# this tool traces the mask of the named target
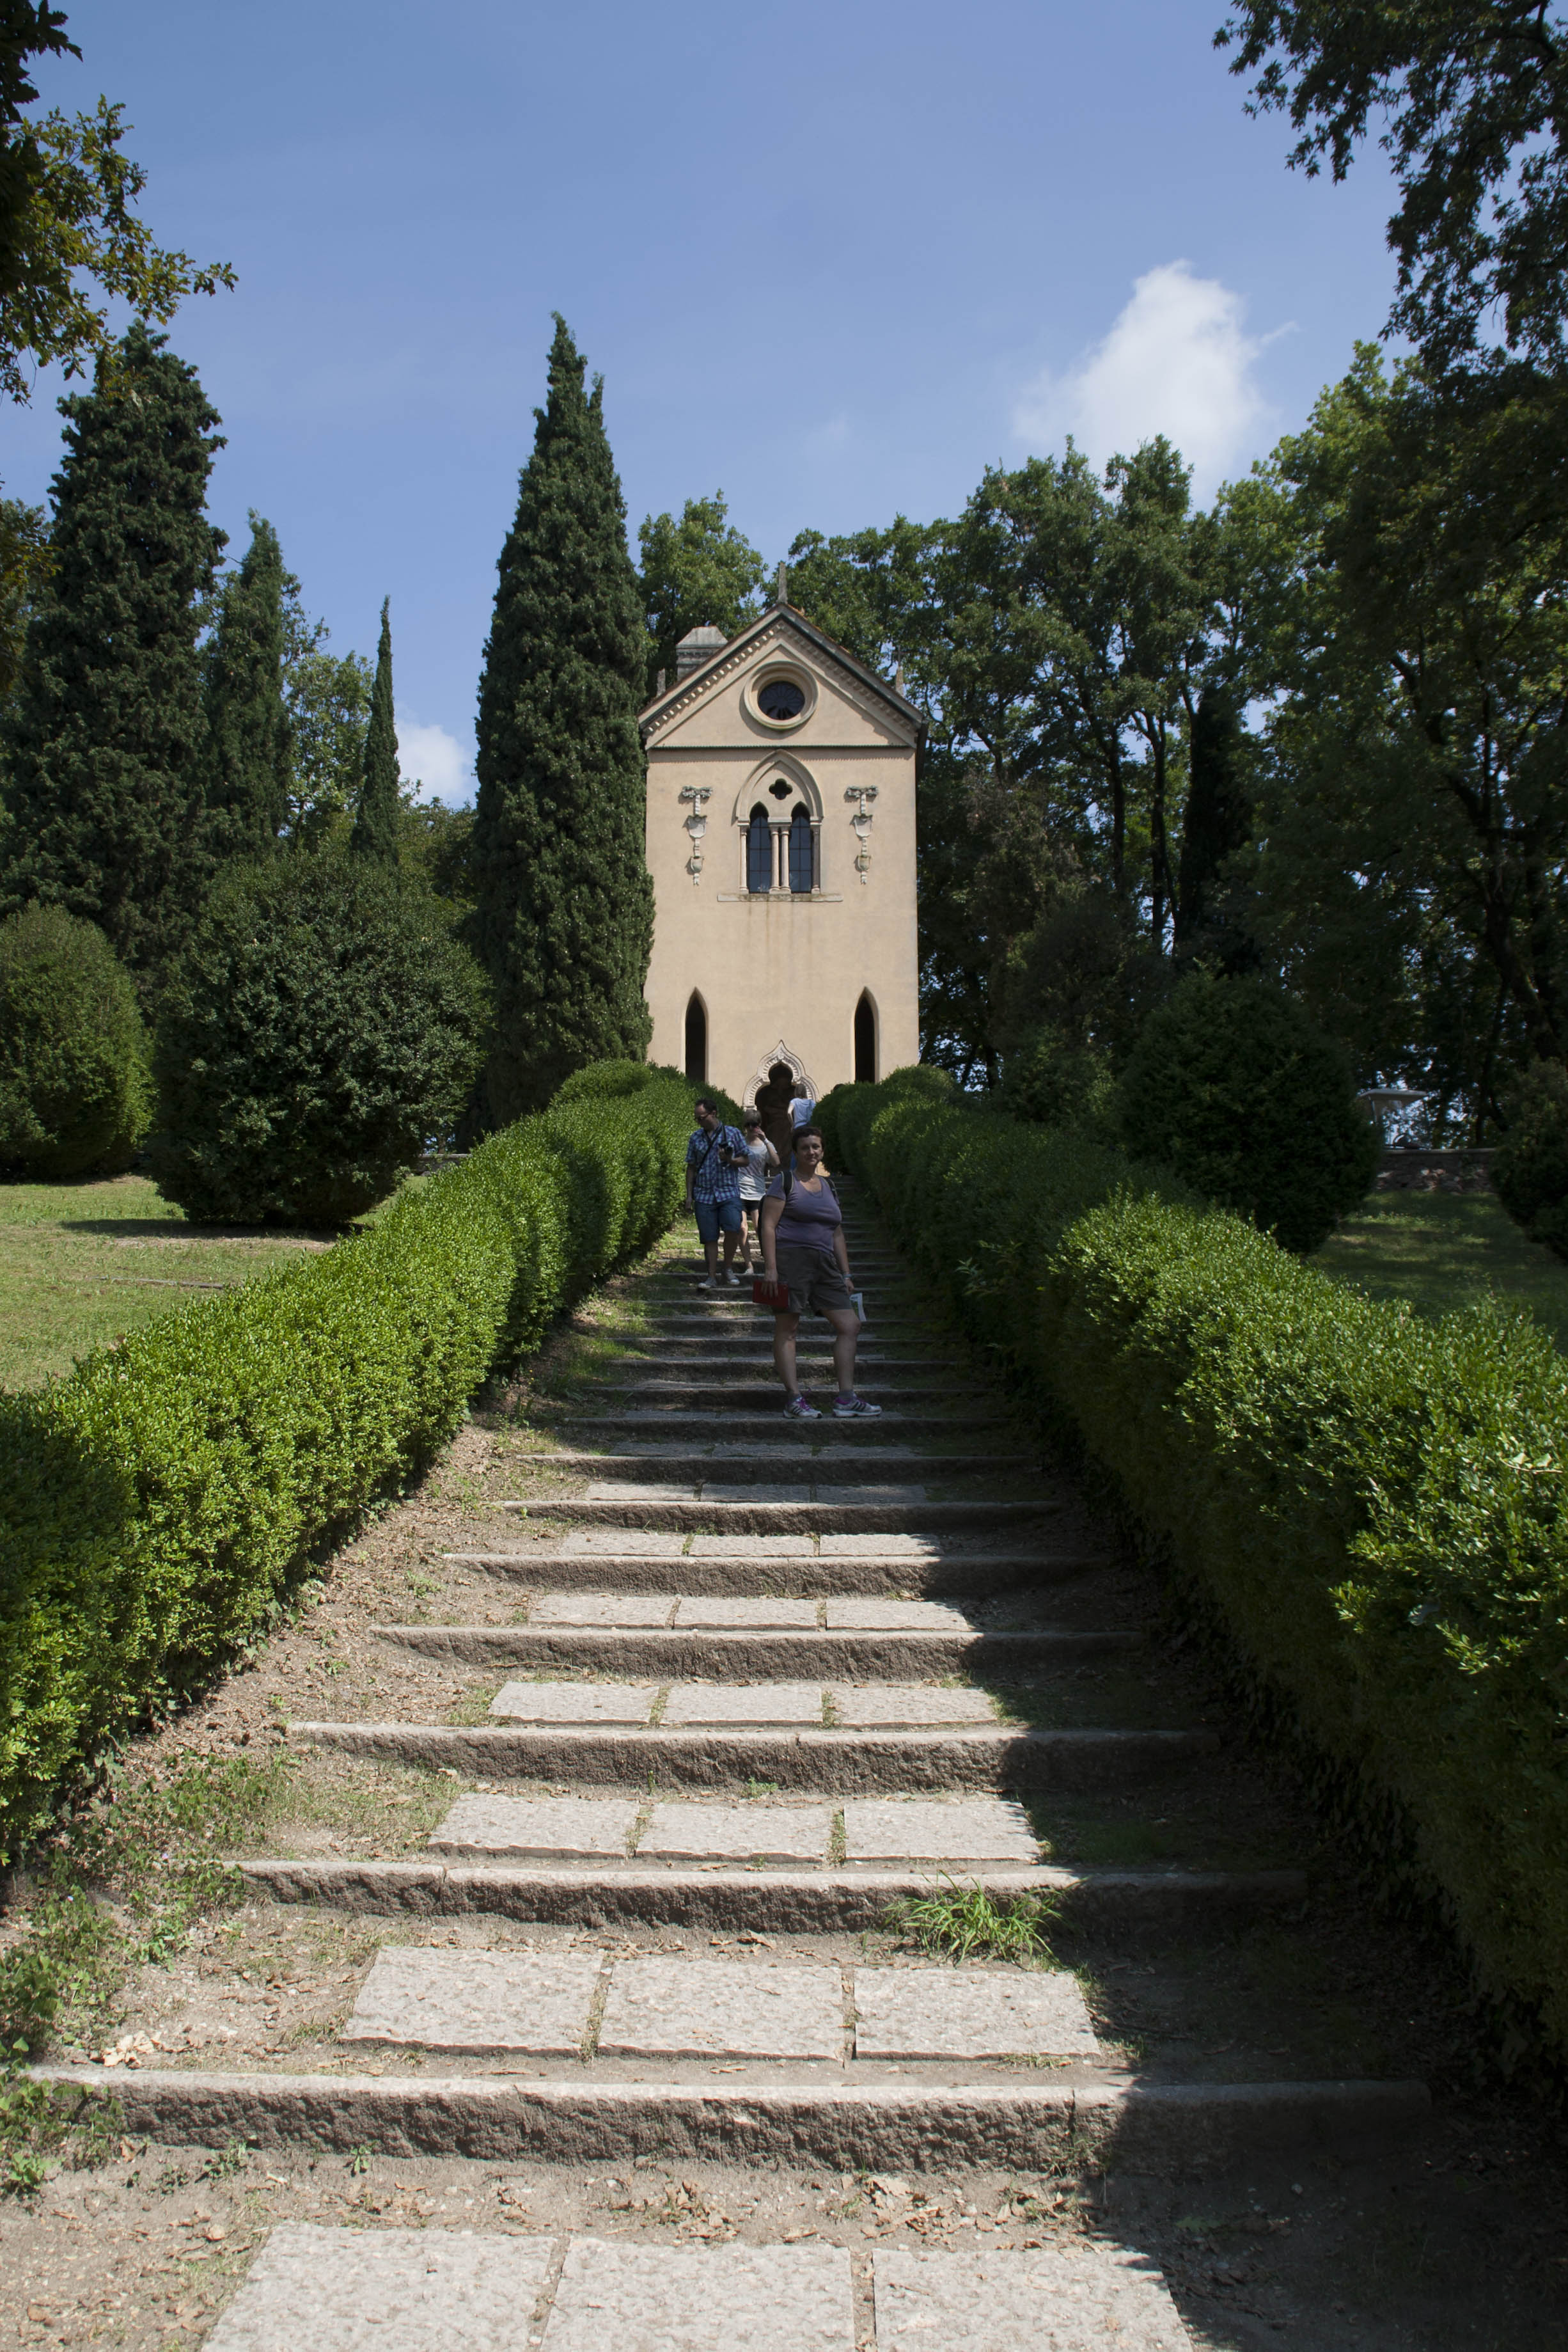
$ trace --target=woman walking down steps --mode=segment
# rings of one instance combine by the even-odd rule
[[[822,1315],[835,1333],[833,1354],[838,1390],[832,1409],[835,1419],[878,1418],[883,1408],[858,1396],[854,1384],[860,1317],[852,1283],[841,1206],[831,1182],[822,1171],[823,1143],[821,1129],[808,1125],[794,1131],[794,1174],[781,1172],[771,1184],[761,1212],[759,1237],[766,1278],[789,1287],[789,1307],[775,1310],[774,1360],[786,1391],[785,1413],[800,1420],[821,1418],[800,1388],[797,1368],[797,1340],[800,1314],[812,1310]]]
[[[125,2021],[137,2059],[68,2076],[113,2089],[118,2129],[172,2147],[254,2148],[232,2187],[216,2176],[191,2190],[210,2231],[227,2230],[224,2294],[250,2263],[204,2352],[360,2352],[372,2326],[399,2352],[1559,2352],[1542,2327],[1462,2286],[1448,2296],[1453,2246],[1484,2271],[1501,2200],[1469,2181],[1441,2210],[1447,2252],[1442,2324],[1388,2255],[1388,2222],[1437,2217],[1420,2084],[1430,1980],[1358,1908],[1346,1930],[1332,1875],[1292,1868],[1302,1820],[1206,1719],[1203,1679],[1163,1642],[1146,1640],[1160,1597],[1140,1575],[1108,1559],[926,1291],[842,1185],[847,1257],[880,1307],[863,1354],[887,1411],[878,1421],[779,1425],[771,1333],[723,1289],[696,1292],[688,1229],[558,1332],[536,1367],[528,1426],[477,1412],[459,1444],[463,1500],[433,1479],[357,1546],[354,1571],[324,1590],[342,1651],[329,1685],[317,1655],[321,1624],[283,1630],[234,1688],[257,1723],[287,1712],[299,1810],[271,1825],[270,1860],[242,1855],[248,1899]],[[148,2230],[187,2217],[124,2165],[93,2177],[110,2204],[78,2246],[142,2256]],[[961,1967],[895,1906],[949,1906],[958,1927],[1042,1905],[1049,1944],[980,1948]],[[829,1368],[820,1321],[797,1342],[809,1381]],[[331,1691],[335,1720],[300,1720],[303,1687]]]

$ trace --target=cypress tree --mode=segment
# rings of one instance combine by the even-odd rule
[[[626,546],[624,505],[602,421],[602,379],[584,392],[584,362],[559,315],[549,358],[548,398],[521,479],[517,516],[499,559],[499,579],[479,692],[476,809],[472,856],[476,893],[475,937],[495,987],[496,1037],[486,1081],[491,1116],[505,1122],[542,1105],[573,1070],[592,1060],[644,1056],[651,1028],[642,992],[652,942],[652,887],[643,858],[645,763],[636,718],[644,682],[646,636],[638,584]]]
[[[382,601],[381,629],[356,820],[350,845],[353,856],[395,866],[398,858],[399,764],[394,719],[389,609],[390,600]]]
[[[1243,970],[1254,960],[1254,951],[1239,929],[1214,904],[1224,862],[1250,838],[1253,812],[1243,772],[1242,730],[1233,701],[1222,688],[1211,686],[1202,691],[1194,715],[1189,749],[1190,771],[1175,909],[1174,943],[1178,953],[1212,950],[1226,970]]]
[[[97,921],[144,988],[189,935],[211,866],[203,840],[207,739],[197,628],[225,536],[205,519],[204,499],[219,421],[192,369],[166,349],[166,339],[136,322],[89,394],[61,400],[68,454],[52,485],[51,562],[30,621],[20,680],[8,727],[5,899],[13,907],[37,898]]]
[[[289,732],[283,696],[285,578],[279,544],[274,527],[252,511],[252,541],[237,572],[224,584],[207,673],[207,707],[210,750],[207,786],[209,850],[217,860],[256,856],[273,848],[285,820],[291,772]]]

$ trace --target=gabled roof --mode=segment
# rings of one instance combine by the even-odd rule
[[[737,635],[716,650],[714,656],[645,706],[638,717],[644,740],[700,699],[732,669],[743,667],[769,637],[793,633],[823,668],[839,670],[854,688],[873,693],[924,736],[926,721],[918,706],[808,619],[797,607],[774,604]]]

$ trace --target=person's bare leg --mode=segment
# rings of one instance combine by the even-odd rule
[[[717,1242],[716,1238],[704,1243],[706,1269],[706,1278],[712,1284],[717,1277]]]
[[[790,1400],[799,1393],[796,1360],[796,1343],[799,1318],[792,1314],[779,1314],[775,1317],[773,1352],[776,1368]]]
[[[834,1309],[829,1318],[835,1333],[833,1354],[839,1393],[843,1396],[852,1393],[854,1389],[859,1319],[853,1309]]]

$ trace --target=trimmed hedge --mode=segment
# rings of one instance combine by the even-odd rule
[[[61,907],[33,902],[0,924],[0,1162],[48,1181],[120,1171],[130,1165],[152,1119],[152,1087],[147,1067],[149,1051],[132,984],[101,930]]]
[[[1431,1322],[1327,1279],[1236,1216],[1201,1204],[1176,1181],[1065,1131],[1040,1130],[972,1107],[922,1075],[836,1091],[823,1105],[834,1155],[873,1190],[895,1234],[940,1281],[974,1335],[997,1349],[1051,1414],[1067,1419],[1175,1570],[1225,1627],[1258,1704],[1286,1712],[1382,1854],[1386,1873],[1437,1898],[1469,1954],[1477,1986],[1511,2043],[1568,2056],[1568,1535],[1563,1485],[1568,1449],[1568,1364],[1528,1315],[1482,1306]]]
[[[627,1099],[582,1100],[527,1119],[488,1139],[462,1165],[404,1192],[366,1229],[323,1255],[172,1314],[35,1393],[0,1396],[0,1846],[12,1854],[45,1823],[58,1795],[116,1736],[199,1687],[261,1632],[298,1575],[382,1494],[407,1480],[459,1426],[468,1400],[494,1367],[537,1345],[550,1319],[610,1269],[645,1250],[667,1227],[682,1199],[689,1090],[661,1080]]]

